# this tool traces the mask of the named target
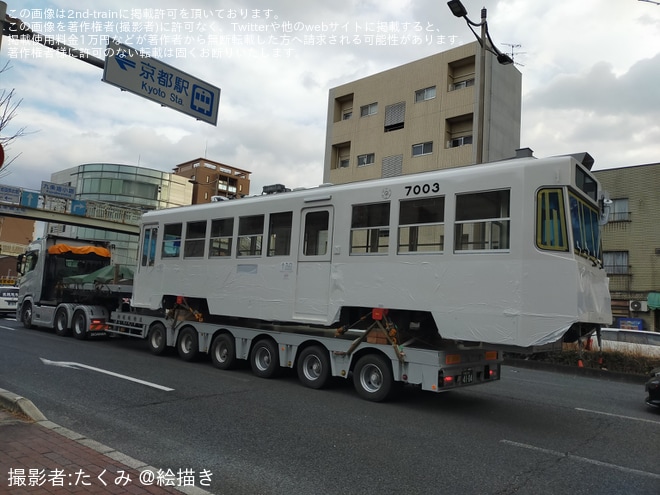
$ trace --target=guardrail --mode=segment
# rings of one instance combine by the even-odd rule
[[[139,209],[118,206],[110,204],[87,200],[86,217],[112,221],[120,223],[125,223],[137,225],[142,215],[143,211]]]

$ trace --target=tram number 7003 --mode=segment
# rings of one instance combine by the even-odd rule
[[[429,183],[419,184],[404,186],[406,191],[406,196],[416,196],[421,194],[438,193],[440,189],[439,183],[435,182],[436,183]]]

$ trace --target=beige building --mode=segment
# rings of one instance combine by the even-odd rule
[[[228,198],[239,198],[249,194],[251,172],[203,158],[198,158],[175,166],[173,174],[188,178],[193,185],[192,204],[207,203],[212,202],[212,197],[217,196]]]
[[[657,214],[660,209],[660,163],[596,171],[595,174],[613,202],[608,224],[603,228],[603,247],[605,268],[609,274],[613,314],[616,318],[615,325],[620,327],[635,326],[636,320],[643,320],[643,330],[660,331],[660,310],[656,307],[660,300],[660,231],[658,227]]]
[[[14,283],[17,276],[16,267],[17,256],[25,251],[29,242],[34,238],[35,224],[34,220],[25,219],[6,216],[0,216],[0,284],[10,283]]]
[[[501,65],[490,52],[486,51],[483,108],[482,154],[478,149],[482,124],[480,117],[480,45],[474,42],[333,88],[329,92],[328,116],[324,168],[324,182],[343,183],[474,164],[512,157],[520,144],[522,76],[514,65]]]

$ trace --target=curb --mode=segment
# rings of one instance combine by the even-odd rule
[[[502,365],[508,366],[558,372],[565,374],[572,374],[578,376],[583,376],[644,385],[648,378],[647,376],[602,370],[591,368],[582,368],[575,366],[563,365],[532,360],[505,358]]]
[[[126,455],[114,449],[59,425],[48,420],[34,404],[28,399],[8,391],[4,389],[0,389],[0,409],[6,409],[13,413],[17,413],[26,416],[37,424],[82,445],[140,472],[148,470],[154,473],[158,472],[158,469],[143,462]],[[200,488],[192,486],[188,486],[178,487],[168,487],[187,495],[213,495],[212,493]]]

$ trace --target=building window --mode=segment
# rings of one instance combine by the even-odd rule
[[[479,193],[461,194],[456,196],[455,251],[509,250],[510,202],[510,190],[500,190]]]
[[[467,135],[469,136],[464,136],[451,139],[448,144],[448,147],[451,148],[459,147],[468,144],[472,144],[473,140],[471,135]]]
[[[385,110],[385,115],[384,132],[388,132],[396,130],[403,129],[405,120],[405,102],[401,102],[393,105],[388,105]]]
[[[375,161],[375,155],[374,153],[370,153],[368,154],[358,155],[357,160],[357,165],[358,167],[373,164]]]
[[[337,169],[342,168],[348,168],[350,164],[350,154],[351,150],[350,143],[343,143],[341,144],[333,145],[332,152],[333,168]]]
[[[186,225],[186,236],[184,246],[184,258],[189,258],[204,257],[204,251],[206,232],[206,221],[198,221],[196,222],[188,222]]]
[[[378,106],[377,102],[368,105],[362,106],[360,110],[360,116],[363,117],[374,115],[377,113]]]
[[[472,78],[461,81],[455,82],[451,85],[450,89],[451,91],[461,89],[472,86],[474,86],[475,82],[475,78]]]
[[[436,98],[436,86],[432,86],[430,87],[418,90],[415,93],[415,103],[428,100]]]
[[[433,151],[433,142],[427,142],[416,144],[412,146],[412,157],[431,154]]]
[[[267,256],[288,256],[290,252],[292,221],[292,212],[285,212],[281,213],[275,213],[270,215],[269,224],[268,245]]]
[[[350,254],[368,254],[387,253],[389,242],[389,228],[390,202],[382,203],[360,205],[354,205],[352,209],[352,216],[350,240]]]
[[[352,116],[352,109],[348,109],[342,112],[342,120],[349,120]]]
[[[232,218],[226,218],[222,219],[215,219],[211,221],[211,228],[209,244],[209,257],[222,257],[231,256],[234,219]]]
[[[608,222],[625,222],[630,221],[630,213],[629,209],[628,198],[620,198],[618,199],[613,199],[612,204],[610,210],[609,218]]]
[[[239,221],[237,256],[261,256],[262,250],[264,219],[264,215],[253,215],[255,216],[241,217]]]
[[[605,251],[603,254],[603,264],[607,274],[612,275],[629,274],[629,255],[628,251]]]
[[[473,141],[473,114],[465,114],[446,120],[446,128],[447,148],[453,148],[471,144]]]
[[[444,237],[444,197],[432,197],[428,198],[401,201],[400,206],[398,237],[398,253],[439,253],[443,251]]]

